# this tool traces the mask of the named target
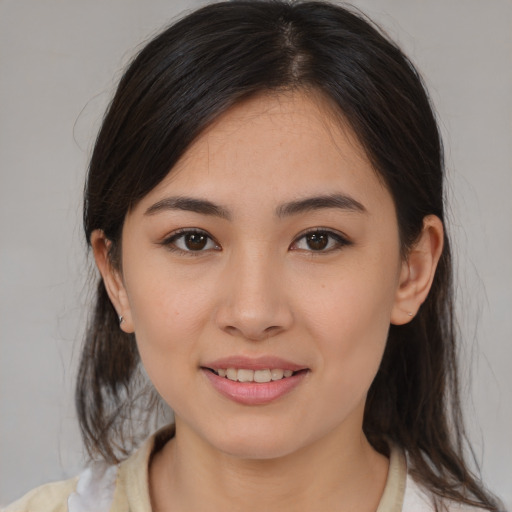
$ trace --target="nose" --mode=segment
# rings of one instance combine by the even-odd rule
[[[286,292],[282,267],[269,251],[260,250],[254,251],[248,251],[233,257],[226,267],[222,277],[220,301],[216,313],[217,326],[230,335],[254,341],[265,340],[289,329],[293,322],[293,314]]]

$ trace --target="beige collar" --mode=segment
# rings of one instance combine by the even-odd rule
[[[117,485],[112,506],[111,512],[123,512],[127,510],[135,512],[151,512],[148,477],[148,469],[152,455],[163,447],[166,442],[174,435],[174,426],[163,428],[152,436],[130,457],[120,464],[119,468]],[[402,508],[406,484],[407,469],[405,456],[397,446],[391,447],[389,470],[384,491],[376,512],[400,512]]]
[[[405,493],[407,472],[406,459],[403,451],[393,444],[390,451],[390,460],[388,474],[383,494],[376,512],[401,512]]]

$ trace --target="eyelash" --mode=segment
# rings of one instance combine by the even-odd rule
[[[177,252],[189,256],[198,256],[207,251],[215,250],[218,251],[222,250],[221,246],[204,230],[193,228],[185,228],[176,231],[162,241],[160,244],[173,252]],[[290,250],[298,250],[308,252],[313,255],[329,253],[353,244],[344,235],[326,228],[316,228],[307,231],[297,236],[290,246]],[[203,248],[196,250],[189,249],[187,250],[176,246],[177,241],[184,238],[187,235],[195,235],[207,237],[205,248],[210,242],[216,246],[205,249]],[[295,247],[302,240],[314,235],[323,236],[327,236],[327,249],[323,248],[318,250],[312,249],[303,249]]]
[[[204,236],[208,239],[206,243],[207,244],[211,242],[216,246],[213,248],[209,248],[206,250],[221,250],[220,246],[206,231],[194,228],[184,228],[176,231],[162,241],[161,245],[166,247],[170,251],[179,253],[188,256],[198,256],[205,252],[205,250],[186,250],[176,246],[177,241],[184,238],[187,235],[195,235]]]
[[[314,255],[318,255],[330,253],[341,249],[348,246],[352,245],[352,242],[342,234],[333,230],[319,227],[314,229],[309,230],[299,235],[290,246],[290,250],[297,250],[306,251]],[[304,249],[294,248],[299,242],[307,237],[314,235],[322,235],[327,236],[329,245],[332,241],[334,246],[318,250],[310,249]]]

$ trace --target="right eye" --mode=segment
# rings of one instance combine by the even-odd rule
[[[161,243],[173,251],[180,251],[186,253],[198,253],[213,250],[220,250],[220,246],[213,240],[207,232],[195,229],[182,229],[167,238]]]

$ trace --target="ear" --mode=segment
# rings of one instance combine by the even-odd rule
[[[101,275],[108,295],[119,317],[123,317],[119,327],[126,333],[134,333],[131,311],[121,272],[114,266],[111,259],[110,250],[112,242],[108,240],[102,230],[95,230],[91,235],[91,244],[96,264]]]
[[[442,221],[436,215],[429,215],[424,218],[422,231],[418,239],[410,249],[407,258],[403,261],[400,273],[399,283],[391,316],[391,323],[397,325],[405,324],[412,320],[429,293],[443,247],[444,231]]]

